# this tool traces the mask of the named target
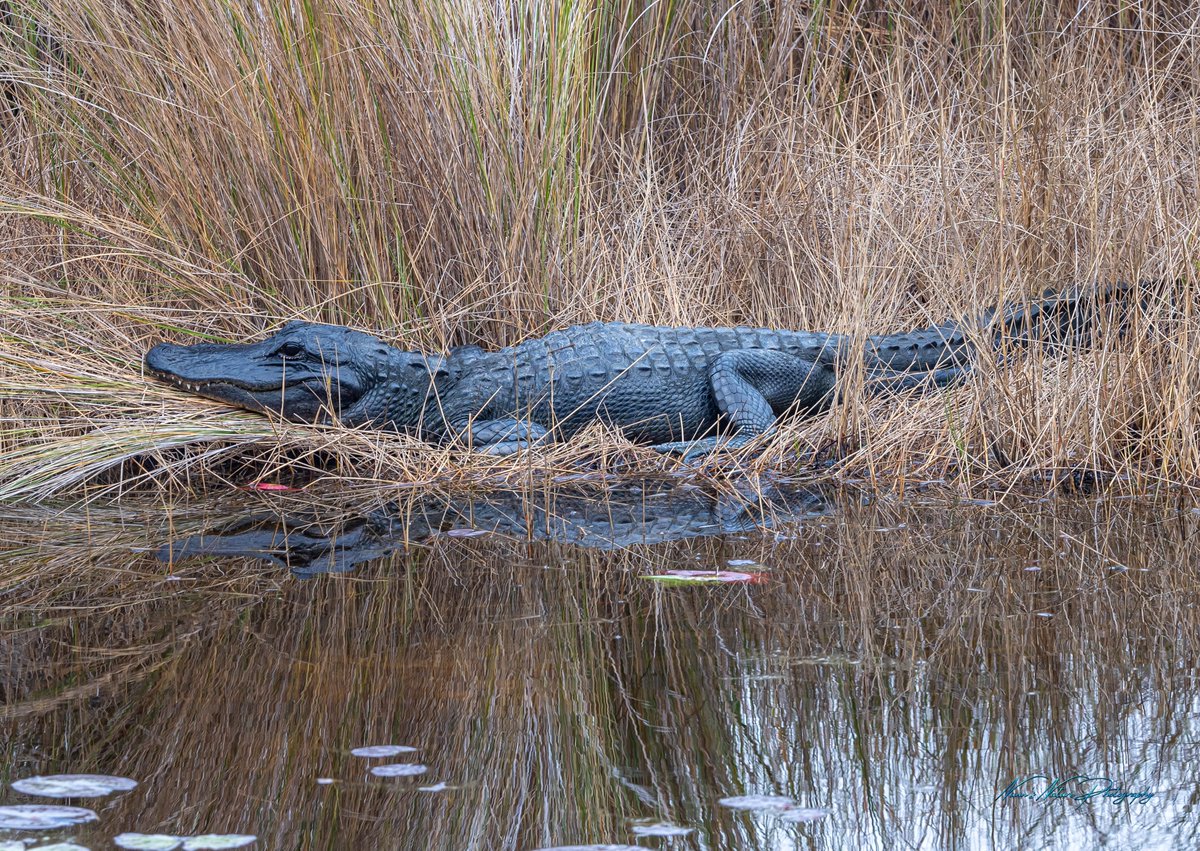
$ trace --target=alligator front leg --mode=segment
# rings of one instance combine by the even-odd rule
[[[828,408],[833,399],[836,375],[832,366],[775,350],[748,349],[723,353],[715,358],[709,367],[708,378],[714,401],[733,434],[725,439],[712,436],[693,441],[676,441],[654,445],[657,451],[667,454],[680,454],[688,462],[719,449],[739,447],[773,430],[778,412],[793,409],[813,413]]]
[[[505,418],[471,421],[458,430],[457,437],[459,441],[487,454],[506,456],[545,440],[550,434],[549,429],[525,419]]]
[[[505,385],[512,380],[511,368],[506,365],[500,369],[485,369],[461,379],[443,396],[437,400],[438,417],[444,425],[441,430],[443,437],[487,454],[505,456],[552,439],[552,434],[544,425],[519,415],[529,409],[525,406],[519,407],[503,400],[514,395],[510,386]],[[475,357],[495,357],[491,355],[475,355],[469,350],[468,355]]]

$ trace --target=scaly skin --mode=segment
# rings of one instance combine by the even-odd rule
[[[682,328],[622,323],[595,323],[563,329],[492,353],[471,345],[437,355],[399,350],[370,335],[339,326],[292,322],[268,339],[252,344],[157,345],[145,355],[148,373],[196,393],[241,407],[308,422],[336,419],[347,425],[406,431],[436,442],[456,441],[502,455],[544,440],[565,440],[592,423],[603,422],[620,429],[631,441],[650,444],[660,451],[695,456],[722,446],[737,446],[772,430],[781,413],[812,414],[826,409],[835,398],[839,372],[856,367],[850,337],[815,332],[746,328]],[[1044,301],[989,311],[972,323],[952,322],[905,333],[868,337],[860,357],[869,385],[875,392],[944,384],[966,374],[974,358],[968,328],[984,329],[984,339],[1061,341],[1091,322],[1082,306],[1096,299],[1060,294]]]

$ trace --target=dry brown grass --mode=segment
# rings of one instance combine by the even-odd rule
[[[398,437],[278,424],[225,410],[142,379],[140,353],[161,337],[244,338],[292,316],[365,326],[406,347],[504,343],[592,318],[676,323],[744,323],[865,333],[899,329],[1080,282],[1159,278],[1183,280],[1171,319],[1062,361],[1031,356],[1013,370],[986,363],[971,385],[917,401],[867,400],[852,380],[845,402],[734,465],[795,470],[818,448],[847,476],[1017,482],[1040,472],[1087,469],[1121,476],[1133,488],[1194,481],[1200,469],[1193,248],[1197,239],[1200,24],[1189,4],[944,4],[713,3],[632,4],[291,3],[216,0],[166,5],[14,2],[10,29],[0,37],[0,134],[0,380],[0,496],[38,496],[96,481],[203,483],[205,472],[265,476],[305,456],[340,474],[419,482],[502,482],[575,471],[597,453],[642,465],[671,464],[608,440],[505,461],[417,445]]]

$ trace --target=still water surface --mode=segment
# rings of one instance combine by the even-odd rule
[[[84,509],[8,508],[0,524],[0,685],[4,804],[57,803],[94,809],[99,820],[56,832],[0,832],[0,839],[37,847],[65,841],[106,850],[120,832],[254,835],[262,849],[531,849],[592,844],[668,849],[1200,848],[1197,513],[1186,504],[1078,497],[974,504],[939,494],[868,500],[854,493],[778,492],[763,500],[643,484],[594,493],[407,501],[379,493],[242,494],[202,505],[125,504]],[[138,780],[137,788],[100,798],[54,800],[21,794],[8,784],[33,775],[113,774]],[[1110,778],[1111,792],[1081,800],[1047,795],[1103,790],[1105,782],[1068,782],[1079,775]],[[674,837],[638,835],[661,824],[690,830]],[[408,750],[364,757],[353,750],[389,744]]]

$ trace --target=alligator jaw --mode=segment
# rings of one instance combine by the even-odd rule
[[[177,375],[168,371],[155,369],[149,365],[149,355],[147,355],[146,372],[154,378],[194,394],[223,401],[230,395],[230,390],[252,392],[253,388],[242,386],[230,380],[188,381]]]
[[[187,381],[176,375],[148,368],[147,372],[154,377],[175,387],[205,398],[253,411],[280,413],[283,394],[279,385],[268,390],[246,387],[229,380],[197,381]]]

